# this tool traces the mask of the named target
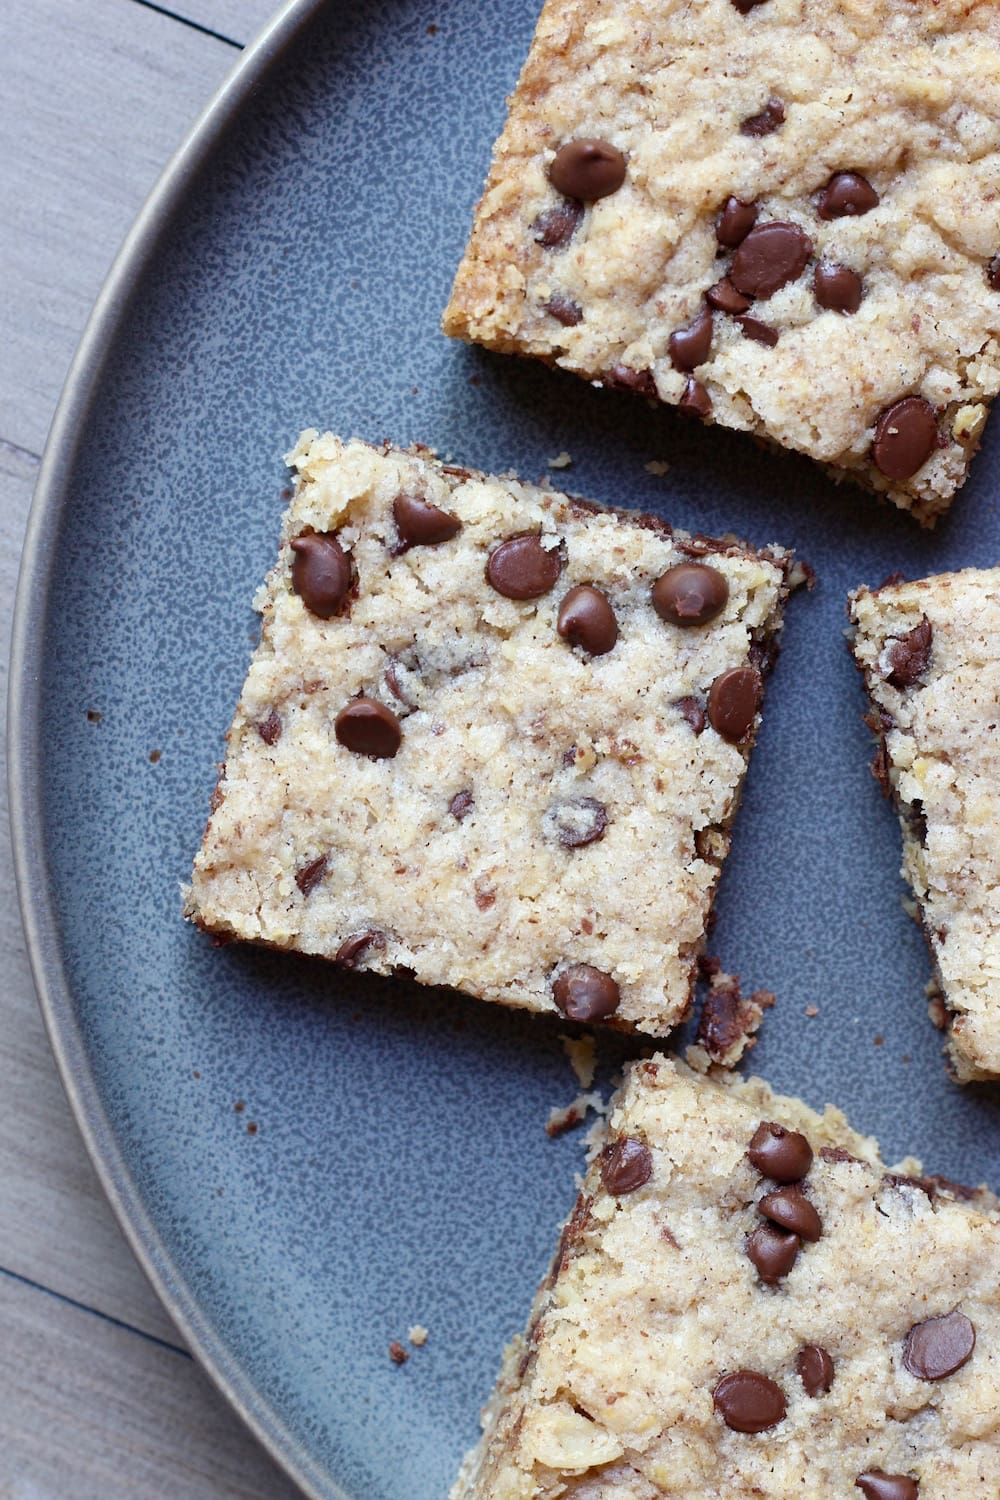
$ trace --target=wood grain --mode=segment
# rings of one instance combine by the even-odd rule
[[[295,1488],[279,1474],[180,1346],[178,1336],[133,1259],[97,1183],[63,1096],[34,995],[17,911],[7,832],[5,780],[0,781],[0,951],[5,959],[0,1014],[0,1500],[291,1500]],[[201,107],[240,55],[235,47],[128,0],[4,0],[0,5],[0,283],[5,337],[0,343],[0,684],[5,704],[11,609],[20,548],[40,453],[64,374],[104,275],[141,202]],[[181,0],[188,18],[246,41],[271,12],[272,0]]]
[[[252,1442],[192,1359],[114,1326],[100,1318],[0,1275],[0,1325],[4,1333],[0,1370],[0,1500],[218,1500],[291,1500],[299,1492],[276,1470],[262,1450]]]
[[[128,0],[4,0],[0,7],[0,54],[5,82],[0,92],[0,226],[0,263],[4,332],[0,345],[0,439],[40,453],[65,373],[91,307],[117,249],[149,190],[201,108],[240,56],[234,48]]]
[[[155,0],[155,4],[179,17],[212,30],[244,46],[251,42],[278,8],[279,0]]]

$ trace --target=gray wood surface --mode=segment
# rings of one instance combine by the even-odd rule
[[[296,1491],[274,1468],[194,1364],[128,1250],[85,1155],[58,1080],[30,979],[13,889],[4,786],[0,844],[0,1274],[0,1500],[289,1500]],[[239,56],[238,47],[208,32],[246,43],[269,18],[277,0],[163,0],[169,16],[136,0],[0,0],[0,297],[4,336],[0,341],[0,668],[5,702],[10,619],[20,546],[41,450],[65,372],[107,268],[141,203],[194,118]]]
[[[266,1457],[241,1430],[190,1356],[136,1335],[90,1313],[7,1278],[0,1278],[0,1303],[4,1364],[20,1372],[2,1401],[3,1468],[0,1472],[0,1500],[207,1500],[291,1500],[292,1488],[277,1476]]]
[[[132,0],[2,0],[0,7],[0,55],[4,76],[0,97],[0,286],[3,290],[4,337],[0,342],[0,438],[40,453],[51,415],[84,322],[109,266],[140,205],[193,120],[238,57],[238,49]],[[243,29],[250,37],[274,7],[266,0],[206,0],[198,7],[208,16],[244,8],[255,23]]]
[[[151,0],[161,9],[169,11],[177,18],[213,31],[242,46],[248,44],[277,8],[276,0]]]

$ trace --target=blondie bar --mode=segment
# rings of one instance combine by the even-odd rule
[[[484,1438],[465,1464],[451,1500],[710,1500],[851,1500],[986,1500],[1000,1493],[1000,1296],[997,1291],[1000,1219],[993,1197],[923,1175],[915,1161],[887,1171],[872,1140],[856,1135],[836,1109],[820,1114],[754,1080],[705,1081],[662,1057],[631,1064],[525,1334],[508,1350],[496,1395],[484,1413]]]
[[[878,742],[873,769],[885,792],[894,798],[903,831],[903,871],[913,890],[947,1013],[949,1051],[956,1075],[963,1081],[1000,1075],[1000,747],[996,736],[1000,719],[1000,569],[970,570],[908,582],[891,582],[876,590],[860,589],[851,596],[850,615],[855,627],[853,651],[866,682],[871,705],[869,721]]]
[[[187,898],[187,914],[213,933],[324,956],[350,968],[396,972],[507,1004],[664,1035],[687,1013],[711,904],[759,717],[764,677],[773,660],[785,596],[795,580],[787,552],[676,532],[656,518],[603,510],[549,490],[436,462],[427,450],[398,451],[306,433],[291,458],[299,477],[285,519],[279,561],[258,599],[264,627],[228,738],[228,753]]]
[[[620,0],[546,0],[444,318],[446,332],[504,351],[533,355],[606,385],[625,387],[808,455],[932,523],[962,483],[1000,379],[1000,11],[991,0],[809,0]]]
[[[397,972],[508,1004],[663,1034],[687,1014],[715,886],[759,719],[764,677],[774,657],[791,568],[786,551],[675,532],[655,517],[604,510],[545,489],[436,462],[427,450],[379,449],[309,432],[291,458],[299,476],[284,525],[279,561],[257,600],[265,625],[228,738],[228,753],[187,897],[187,913],[211,932],[323,956],[354,969]]]

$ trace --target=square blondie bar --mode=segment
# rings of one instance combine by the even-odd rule
[[[187,898],[187,913],[212,933],[323,956],[353,968],[396,972],[503,1003],[664,1035],[687,1013],[714,892],[760,715],[761,696],[793,574],[787,552],[676,532],[656,518],[603,510],[546,489],[439,463],[425,450],[400,451],[306,433],[291,458],[299,477],[284,523],[279,561],[258,599],[264,626],[229,736],[226,760]]]
[[[961,1081],[1000,1076],[1000,694],[1000,569],[970,570],[855,591],[850,600],[854,656],[864,676],[871,705],[869,721],[879,743],[873,770],[898,809],[903,835],[903,871],[913,890],[947,1014],[950,1058]]]
[[[498,350],[533,355],[606,385],[625,387],[809,456],[881,493],[928,525],[947,507],[964,480],[1000,376],[1000,7],[951,0],[665,0],[546,0],[444,317],[445,332]]]
[[[997,1289],[1000,1219],[993,1196],[923,1175],[913,1160],[887,1171],[874,1141],[858,1136],[835,1109],[820,1115],[754,1079],[703,1080],[663,1057],[631,1064],[525,1334],[508,1350],[497,1391],[484,1413],[484,1433],[452,1492],[452,1500],[809,1500],[985,1500],[1000,1493],[1000,1299]]]

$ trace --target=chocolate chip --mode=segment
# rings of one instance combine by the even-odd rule
[[[860,1164],[861,1159],[839,1146],[825,1146],[820,1149],[820,1159],[833,1164],[850,1163]]]
[[[466,788],[456,793],[452,798],[449,804],[449,813],[460,823],[474,807],[474,800],[472,792]]]
[[[819,1345],[806,1345],[799,1352],[796,1359],[796,1370],[808,1396],[815,1398],[830,1391],[834,1376],[834,1363],[828,1352]]]
[[[584,1022],[602,1019],[614,1013],[620,1004],[620,988],[611,976],[588,964],[576,964],[564,970],[553,982],[553,996],[557,1008],[571,1020]]]
[[[256,727],[261,738],[266,745],[273,747],[281,737],[282,729],[282,722],[276,710],[272,709],[266,719],[257,723]]]
[[[914,1189],[923,1193],[932,1201],[936,1198],[937,1189],[933,1179],[929,1177],[918,1177],[906,1174],[896,1173],[884,1173],[882,1179],[883,1186],[899,1189],[905,1188]]]
[[[562,326],[569,327],[578,325],[583,320],[583,311],[577,303],[565,295],[553,293],[544,305],[546,311],[558,321]]]
[[[782,1421],[786,1413],[786,1401],[781,1389],[768,1377],[755,1371],[741,1370],[721,1378],[713,1393],[714,1406],[730,1429],[744,1433],[757,1433],[770,1429]]]
[[[902,1363],[913,1376],[926,1381],[937,1381],[953,1374],[969,1360],[975,1348],[976,1334],[974,1326],[967,1316],[956,1309],[948,1313],[914,1325],[906,1337]]]
[[[765,299],[800,276],[812,252],[812,241],[797,224],[783,221],[770,221],[751,230],[736,249],[729,275],[736,289],[748,297]]]
[[[706,299],[711,306],[727,314],[738,314],[746,311],[750,305],[750,300],[737,291],[728,277],[724,277],[705,293]]]
[[[548,170],[549,180],[564,196],[590,202],[606,197],[620,188],[626,177],[626,160],[622,152],[608,142],[591,138],[582,138],[568,142],[559,149]]]
[[[865,214],[875,208],[879,202],[879,195],[864,176],[854,172],[841,172],[833,175],[820,197],[817,206],[818,216],[825,221],[846,216],[857,216]]]
[[[292,586],[310,612],[322,619],[329,619],[339,612],[351,587],[352,571],[350,559],[334,534],[308,533],[293,538],[290,544],[293,555],[291,570]]]
[[[847,314],[854,314],[860,306],[863,293],[863,282],[859,274],[848,267],[837,263],[822,261],[814,271],[813,283],[815,296],[821,307]]]
[[[940,1192],[948,1193],[961,1201],[970,1202],[978,1202],[982,1196],[982,1189],[957,1182],[940,1174],[931,1174],[918,1180],[931,1197]]]
[[[382,951],[385,949],[385,934],[378,929],[367,929],[350,936],[341,944],[335,956],[334,962],[344,968],[351,969],[355,968],[360,960],[372,948]]]
[[[881,736],[877,742],[875,751],[870,766],[870,770],[880,787],[883,797],[889,797],[891,790],[890,763],[886,740]]]
[[[901,1475],[889,1475],[880,1470],[872,1470],[859,1475],[855,1482],[856,1487],[860,1488],[868,1500],[918,1500],[918,1482],[909,1477]]]
[[[986,269],[986,279],[989,286],[994,290],[1000,291],[1000,253],[991,260]]]
[[[704,421],[710,417],[713,409],[711,397],[704,385],[692,376],[688,378],[678,405],[678,410],[685,415],[697,418]]]
[[[785,120],[786,116],[784,104],[779,98],[772,97],[761,112],[743,120],[739,128],[742,135],[750,137],[763,137],[775,132]]]
[[[779,339],[779,331],[771,326],[751,316],[743,315],[735,319],[746,337],[763,345],[771,348],[775,347]]]
[[[726,552],[731,550],[731,539],[710,536],[703,533],[694,533],[689,535],[682,533],[675,538],[676,549],[688,557],[701,558],[713,553]]]
[[[622,363],[616,363],[605,373],[604,380],[613,387],[632,391],[655,400],[658,394],[654,376],[650,369],[636,370]]]
[[[746,15],[754,8],[764,3],[766,0],[731,0],[731,2],[740,14]]]
[[[453,538],[462,528],[462,523],[458,518],[421,497],[404,493],[396,496],[393,503],[393,512],[401,541],[408,547],[437,545]]]
[[[752,727],[762,692],[762,682],[759,672],[752,667],[734,667],[721,674],[713,683],[708,696],[708,716],[711,724],[724,739],[734,743],[739,742]]]
[[[553,1139],[575,1128],[581,1123],[584,1117],[584,1113],[575,1103],[561,1109],[552,1111],[545,1127],[546,1134]]]
[[[881,472],[892,480],[905,480],[911,477],[922,467],[938,444],[937,418],[934,408],[922,397],[910,396],[901,399],[883,411],[877,421],[873,449],[874,461]]]
[[[578,646],[592,655],[604,655],[613,648],[618,638],[618,626],[612,606],[604,594],[592,585],[576,585],[568,591],[561,603],[557,619],[557,633],[572,646]]]
[[[651,1178],[653,1163],[652,1153],[647,1146],[634,1138],[625,1137],[605,1146],[601,1152],[600,1171],[603,1184],[608,1192],[617,1197],[633,1192],[645,1184]]]
[[[786,1232],[770,1224],[759,1226],[748,1238],[746,1245],[746,1253],[757,1270],[761,1280],[767,1284],[775,1284],[789,1274],[797,1258],[801,1242],[798,1235]]]
[[[585,797],[559,803],[548,809],[543,820],[547,832],[565,848],[584,847],[602,838],[608,823],[606,806],[595,798]]]
[[[400,703],[409,708],[413,709],[416,705],[408,695],[407,689],[400,680],[399,674],[401,669],[409,676],[410,670],[405,664],[396,659],[392,659],[384,674],[385,683],[391,693]]]
[[[776,1122],[761,1122],[751,1139],[747,1154],[753,1166],[763,1175],[779,1183],[787,1184],[799,1181],[807,1175],[813,1160],[812,1148],[805,1136]]]
[[[695,735],[700,735],[705,728],[706,718],[704,707],[698,699],[692,696],[688,696],[675,701],[674,705],[691,728]]]
[[[691,323],[671,334],[668,343],[670,357],[674,368],[680,371],[690,371],[708,359],[712,339],[713,321],[711,309],[704,306]]]
[[[308,896],[322,880],[326,872],[328,861],[327,855],[321,855],[297,871],[295,875],[295,882],[303,896]]]
[[[490,555],[486,571],[487,580],[496,591],[505,597],[516,600],[530,600],[540,597],[550,591],[558,579],[562,566],[559,548],[545,548],[540,537],[537,533],[524,533],[512,537],[501,543]]]
[[[863,722],[870,728],[878,743],[878,747],[876,751],[876,759],[881,753],[885,760],[884,771],[888,776],[889,764],[886,749],[886,737],[895,727],[894,719],[880,707],[870,709],[862,716]],[[876,779],[880,779],[879,773],[873,764],[872,771]]]
[[[789,1185],[777,1189],[765,1195],[757,1205],[759,1212],[774,1223],[808,1241],[816,1241],[822,1236],[822,1222],[816,1209],[798,1186]]]
[[[734,249],[739,246],[756,224],[759,212],[759,205],[755,202],[747,203],[731,195],[726,201],[716,222],[716,238],[719,244],[727,248]]]
[[[930,621],[924,616],[918,624],[902,636],[892,639],[886,651],[887,682],[900,689],[911,687],[920,680],[928,666],[932,647],[933,633]]]
[[[662,574],[653,584],[651,595],[654,608],[660,618],[672,624],[685,627],[701,626],[716,618],[724,609],[729,597],[729,586],[726,576],[718,570],[706,564],[692,562],[675,565]]]
[[[395,714],[383,704],[367,696],[361,696],[352,700],[338,715],[335,722],[336,739],[348,750],[375,759],[395,757],[402,739],[400,723]]]
[[[546,248],[561,248],[568,244],[582,219],[585,211],[582,203],[575,198],[565,198],[562,202],[542,212],[532,225],[535,241]]]

